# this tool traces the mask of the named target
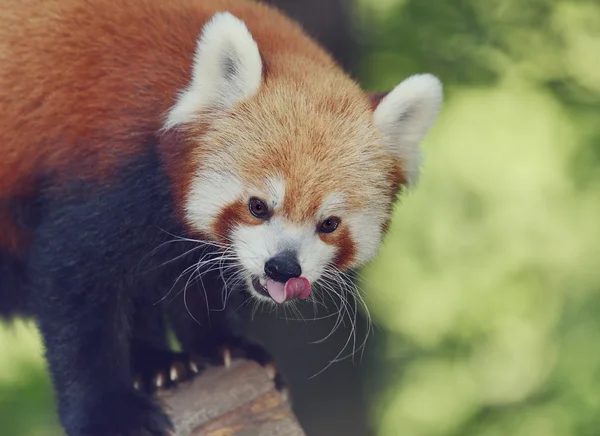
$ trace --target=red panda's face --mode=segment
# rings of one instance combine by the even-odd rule
[[[375,256],[388,222],[399,186],[416,178],[419,159],[418,144],[437,113],[440,96],[439,82],[431,76],[416,76],[402,83],[373,108],[360,88],[335,68],[316,68],[295,75],[290,72],[263,78],[261,58],[254,42],[243,24],[228,14],[218,16],[208,24],[198,45],[193,81],[169,114],[167,128],[183,125],[194,145],[193,168],[184,207],[187,221],[190,227],[227,247],[228,258],[235,260],[250,292],[258,298],[279,303],[296,298],[308,298],[314,284],[326,280],[339,281],[346,270],[363,265]],[[201,120],[203,128],[194,128]]]
[[[292,87],[284,81],[266,84],[262,91],[238,106],[230,116],[215,120],[209,130],[197,137],[198,165],[186,203],[187,217],[192,226],[222,243],[232,245],[232,252],[242,267],[249,288],[260,296],[269,296],[278,302],[296,296],[307,297],[311,286],[324,276],[333,277],[341,271],[364,264],[375,255],[390,214],[398,183],[394,170],[396,162],[381,141],[372,122],[372,113],[365,95],[357,94],[355,101],[343,95],[322,97]]]

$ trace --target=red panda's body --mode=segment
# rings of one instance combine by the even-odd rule
[[[441,84],[431,75],[412,76],[385,96],[369,98],[299,26],[268,6],[244,0],[3,0],[0,18],[0,316],[33,315],[42,334],[62,422],[69,435],[166,435],[171,421],[144,390],[169,386],[198,372],[202,365],[237,353],[267,364],[271,358],[263,348],[247,340],[237,308],[247,295],[271,304],[307,298],[331,288],[322,282],[344,280],[343,272],[368,262],[375,254],[385,231],[399,187],[417,179],[419,160],[418,144],[435,118],[441,99]],[[183,352],[169,350],[164,321],[172,326]]]

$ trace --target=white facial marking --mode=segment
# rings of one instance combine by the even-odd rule
[[[299,225],[291,223],[284,218],[276,216],[263,224],[255,226],[238,225],[231,235],[240,261],[249,275],[260,277],[264,275],[264,266],[267,261],[284,250],[291,250],[297,253],[302,270],[302,275],[312,283],[316,282],[321,276],[326,265],[330,264],[337,254],[337,246],[324,243],[315,230],[316,221],[314,224]],[[376,255],[382,236],[382,219],[376,212],[348,213],[344,211],[345,197],[343,193],[334,193],[325,198],[317,214],[316,220],[324,219],[330,216],[339,216],[349,229],[356,251],[353,266],[365,263]],[[270,194],[267,198],[270,204],[279,204],[274,198],[283,199],[285,187],[281,179],[269,178],[268,190]],[[248,285],[252,287],[249,278]]]
[[[288,223],[281,217],[275,217],[259,226],[238,226],[233,232],[232,237],[240,260],[245,269],[251,274],[259,276],[264,274],[264,265],[271,258],[282,251],[290,249],[296,252],[302,269],[302,276],[307,278],[312,284],[319,278],[326,264],[330,262],[335,254],[335,248],[323,242],[315,232],[315,227],[311,225],[299,226]]]
[[[202,170],[197,173],[193,179],[191,184],[190,189],[185,205],[186,218],[195,228],[205,231],[210,231],[211,225],[223,209],[238,199],[241,195],[243,191],[243,186],[241,181],[231,173],[219,172],[208,170]]]
[[[352,263],[356,265],[360,265],[365,263],[372,259],[377,254],[382,237],[382,218],[376,213],[363,212],[361,213],[355,213],[351,214],[344,219],[350,230],[351,236],[355,246],[355,257]]]
[[[260,277],[264,275],[265,263],[274,256],[285,250],[292,250],[297,254],[302,270],[302,276],[306,278],[312,283],[319,279],[325,266],[334,258],[336,248],[322,242],[315,231],[315,224],[298,225],[288,222],[285,218],[276,216],[260,225],[239,225],[232,231],[231,238],[236,248],[236,253],[241,264],[249,275]],[[267,176],[262,189],[250,189],[249,196],[257,196],[263,198],[275,211],[282,205],[285,195],[285,183],[283,178],[279,176]],[[330,206],[335,207],[335,202],[333,197]],[[258,298],[269,300],[271,298],[264,298],[257,294]],[[250,278],[247,283],[251,287]],[[339,194],[336,198],[340,198]]]
[[[193,121],[199,112],[204,109],[227,111],[231,109],[239,102],[249,97],[257,91],[262,81],[262,60],[256,43],[243,22],[227,12],[216,13],[211,20],[207,22],[198,41],[193,61],[192,78],[188,87],[180,93],[177,101],[168,113],[164,128],[167,129]]]
[[[276,209],[280,207],[283,203],[285,196],[285,182],[283,178],[278,176],[268,176],[265,181],[269,194],[269,205],[272,209]]]
[[[324,219],[330,216],[339,215],[342,213],[345,202],[345,197],[343,193],[336,193],[331,194],[326,197],[319,209],[317,214],[319,219]]]
[[[380,131],[386,144],[403,162],[405,173],[409,184],[414,184],[418,178],[421,159],[421,152],[419,145],[436,118],[442,103],[442,83],[434,76],[429,74],[413,75],[400,83],[385,97],[381,101],[374,112],[374,122]]]
[[[376,254],[380,244],[382,236],[381,228],[383,223],[380,214],[375,212],[347,213],[344,208],[345,204],[345,195],[342,193],[333,193],[326,197],[318,212],[319,219],[324,219],[330,216],[338,216],[349,229],[351,238],[355,245],[355,255],[352,264],[357,265],[365,263],[372,258]]]

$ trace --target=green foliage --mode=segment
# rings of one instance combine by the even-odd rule
[[[54,409],[49,377],[43,367],[41,342],[38,333],[32,324],[18,321],[7,325],[0,324],[0,381],[0,412],[1,434],[8,436],[57,436],[62,434],[59,429]]]
[[[600,274],[597,261],[600,251],[600,3],[589,1],[475,1],[392,0],[357,3],[357,25],[364,39],[362,73],[365,83],[373,89],[387,89],[408,75],[426,71],[439,75],[446,85],[446,101],[441,117],[425,143],[426,163],[420,184],[401,203],[379,259],[366,269],[365,294],[378,327],[378,352],[372,358],[373,424],[380,435],[593,435],[600,429],[600,343]]]

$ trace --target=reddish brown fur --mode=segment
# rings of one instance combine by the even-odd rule
[[[270,7],[245,1],[227,0],[178,0],[160,1],[96,0],[90,3],[79,0],[4,0],[0,17],[0,156],[0,197],[22,196],[33,188],[36,175],[49,172],[61,177],[101,180],[112,177],[127,160],[140,152],[145,138],[161,128],[165,113],[174,103],[178,91],[186,86],[190,80],[192,55],[204,23],[217,11],[226,9],[245,21],[259,43],[268,66],[271,58],[283,52],[298,53],[318,64],[332,66],[332,60],[301,32],[300,28]],[[7,213],[0,210],[0,228],[5,229],[0,236],[0,247],[19,245]],[[273,38],[273,27],[282,31]],[[180,165],[188,160],[178,156]]]
[[[352,238],[351,233],[347,227],[343,227],[343,223],[335,232],[327,234],[321,234],[320,236],[323,241],[331,245],[336,245],[338,249],[335,260],[335,263],[338,268],[343,270],[352,264],[355,259],[356,253],[355,244]]]
[[[114,177],[128,160],[141,153],[147,138],[162,128],[166,112],[175,103],[178,92],[190,82],[192,57],[204,23],[218,11],[227,10],[244,21],[258,44],[264,64],[261,90],[219,123],[220,131],[207,124],[193,125],[190,132],[167,132],[162,139],[162,152],[181,217],[185,213],[180,209],[189,190],[190,178],[223,137],[213,137],[216,131],[231,133],[229,139],[245,144],[253,140],[250,152],[242,153],[234,169],[245,180],[257,180],[267,171],[281,173],[287,185],[283,213],[294,222],[311,222],[326,193],[344,192],[349,211],[360,210],[367,198],[356,193],[352,181],[361,180],[377,189],[367,194],[376,207],[388,210],[388,199],[376,198],[378,193],[395,191],[403,179],[395,161],[379,143],[372,125],[372,100],[336,66],[333,60],[294,23],[267,5],[241,0],[93,0],[4,0],[0,26],[0,197],[21,197],[35,191],[36,175],[51,174],[58,178],[86,179],[100,182]],[[17,232],[8,212],[0,208],[0,247],[23,248],[28,238]],[[285,148],[286,132],[255,136],[257,125],[289,124],[291,120],[299,125],[312,125],[293,136],[297,146]],[[247,210],[232,205],[224,222],[249,219]],[[352,253],[350,236],[331,239],[341,253]],[[360,170],[360,153],[367,151],[378,170]],[[292,115],[281,103],[288,91],[299,108]],[[360,138],[363,143],[341,144],[343,137]],[[274,146],[290,153],[271,152]],[[225,234],[228,229],[219,227],[218,234]]]
[[[8,213],[0,210],[0,228],[2,229],[2,233],[0,233],[0,248],[4,248],[13,253],[19,256],[24,254],[24,251],[31,238],[30,232],[19,227]]]

